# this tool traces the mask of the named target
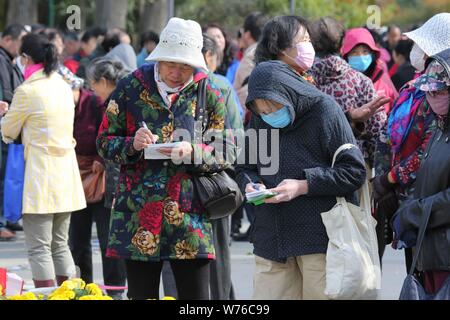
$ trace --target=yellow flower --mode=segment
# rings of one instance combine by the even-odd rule
[[[164,206],[164,215],[167,221],[170,225],[180,226],[183,221],[184,217],[184,213],[179,210],[179,206],[177,202],[176,202],[169,199],[165,201]]]
[[[111,100],[108,105],[106,112],[117,116],[119,113],[119,107],[116,101],[115,100]]]
[[[160,111],[164,110],[164,108],[154,101],[152,99],[148,90],[143,90],[140,95],[140,99],[146,104],[150,106],[154,109]]]
[[[50,296],[48,300],[55,301],[66,301],[71,300],[70,298],[65,295],[55,295],[51,297]]]
[[[182,240],[184,241],[177,243],[175,247],[176,255],[177,259],[194,259],[197,254],[198,254],[198,250],[194,249],[191,245],[186,242],[186,240]]]
[[[107,296],[102,296],[90,295],[86,295],[88,296],[83,296],[79,298],[79,300],[84,301],[105,301],[114,300],[111,297]]]
[[[103,292],[102,291],[97,285],[92,283],[93,284],[88,284],[85,289],[89,292],[90,295],[99,296],[103,296]]]
[[[38,300],[38,299],[35,295],[35,294],[30,292],[23,295],[20,295],[9,297],[8,300],[17,301],[27,301]]]
[[[141,253],[147,255],[154,255],[158,249],[160,241],[160,239],[159,235],[155,235],[141,227],[142,228],[139,228],[132,240],[132,244],[137,248],[138,248]]]
[[[225,124],[224,119],[225,118],[221,116],[216,114],[212,114],[212,115],[209,121],[210,121],[209,127],[208,129],[212,130],[216,130],[220,131],[224,130]]]
[[[86,285],[86,283],[81,279],[72,279],[66,281],[61,285],[61,289],[68,290],[80,289],[84,289]]]
[[[193,101],[191,104],[191,113],[194,118],[196,114],[197,105],[197,101]]]
[[[173,122],[162,128],[163,142],[165,143],[169,143],[173,138],[174,129]]]
[[[67,289],[67,286],[74,286],[74,284],[71,284],[69,283],[57,289],[49,295],[48,299],[51,300],[74,300],[76,295],[74,291],[70,289]]]

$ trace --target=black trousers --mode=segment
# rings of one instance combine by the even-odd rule
[[[216,255],[216,260],[212,260],[210,263],[210,296],[211,300],[235,300],[235,295],[231,275],[231,264],[230,241],[230,220],[229,216],[224,218],[211,221],[213,230],[213,238]],[[167,263],[164,263],[162,274],[164,289],[165,294],[174,297],[178,297],[175,283],[173,273],[170,267]]]
[[[175,260],[169,261],[174,274],[179,300],[209,300],[209,265],[210,261],[205,259],[198,259],[194,260]],[[161,273],[163,266],[163,262],[145,262],[126,260],[126,264],[128,284],[128,298],[131,300],[138,300],[159,299],[159,290]]]
[[[211,261],[210,270],[210,282],[211,300],[235,300],[235,295],[231,277],[231,264],[230,241],[230,218],[228,217],[216,220],[212,220],[213,235],[214,245],[216,253],[216,260]]]
[[[88,205],[86,209],[72,214],[69,235],[69,243],[75,265],[79,267],[81,272],[81,278],[87,283],[93,283],[93,277],[92,248],[91,246],[92,228],[93,221],[96,223],[97,233],[100,245],[102,260],[104,284],[110,286],[125,286],[126,282],[126,268],[123,260],[108,258],[106,256],[106,251],[108,242],[110,218],[111,210],[104,207],[103,201],[98,203]],[[108,294],[116,294],[121,292],[119,291],[108,292]]]

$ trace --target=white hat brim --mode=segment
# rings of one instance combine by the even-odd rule
[[[170,50],[167,48],[161,46],[157,46],[153,52],[146,58],[146,61],[163,62],[170,62],[186,64],[191,66],[195,68],[201,69],[206,72],[208,71],[204,57],[202,53],[192,50],[190,57],[186,57],[185,52],[183,52],[183,56],[175,50]]]

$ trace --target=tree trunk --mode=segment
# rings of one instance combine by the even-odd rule
[[[17,0],[13,1],[8,1],[7,25],[11,24],[16,23],[27,25],[36,24],[38,21],[38,1],[34,0]]]
[[[98,18],[98,26],[108,28],[108,29],[116,27],[119,28],[126,29],[126,21],[128,8],[128,4],[127,0],[96,0],[96,9],[95,11]]]
[[[168,20],[169,10],[169,0],[155,0],[151,2],[146,2],[143,12],[140,18],[140,25],[139,29],[141,33],[142,32],[151,30],[155,32],[160,33],[166,25]]]

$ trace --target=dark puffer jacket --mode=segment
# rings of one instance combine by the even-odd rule
[[[268,188],[274,188],[285,179],[308,180],[309,194],[285,203],[256,207],[252,235],[255,254],[263,258],[284,263],[287,258],[312,254],[327,253],[328,238],[320,214],[331,209],[336,203],[336,196],[343,196],[356,203],[355,193],[362,185],[366,177],[364,161],[361,151],[356,147],[339,154],[335,167],[331,169],[332,159],[336,150],[344,144],[356,142],[344,113],[332,98],[324,94],[311,85],[286,64],[279,61],[272,61],[259,64],[250,77],[249,88],[248,107],[257,99],[264,99],[274,101],[290,107],[295,116],[294,122],[285,129],[280,130],[279,140],[272,141],[271,135],[274,130],[256,115],[252,116],[249,130],[268,129],[267,136],[263,130],[258,131],[258,164],[238,165],[237,170],[238,174],[237,179],[242,189],[249,183],[245,173],[255,182],[261,181]],[[267,145],[274,161],[279,153],[279,170],[274,174],[265,174],[262,170],[270,166],[260,156],[268,154],[260,149]],[[257,143],[246,144],[246,154],[251,153]],[[260,140],[265,134],[268,138],[268,144]]]
[[[432,201],[432,211],[419,258],[417,269],[421,271],[429,271],[433,270],[450,271],[450,134],[449,115],[439,118],[439,126],[430,141],[421,164],[417,177],[413,199],[406,201],[394,216],[394,227],[399,235],[399,239],[409,243],[412,230],[417,235],[427,202]],[[450,49],[431,57],[444,66],[450,77]]]

